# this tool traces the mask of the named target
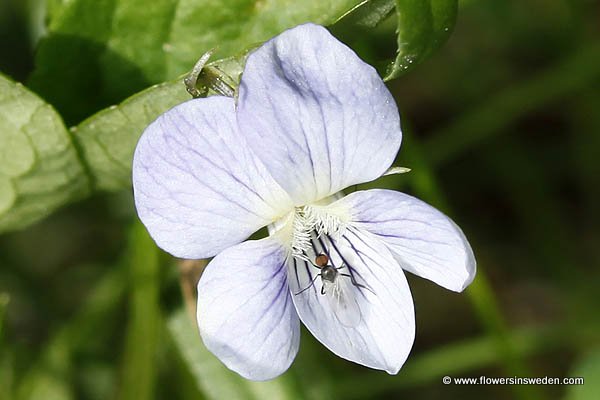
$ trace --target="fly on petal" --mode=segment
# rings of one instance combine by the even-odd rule
[[[411,295],[404,274],[392,255],[382,242],[368,233],[349,226],[341,235],[318,234],[314,232],[311,236],[311,248],[306,251],[304,257],[295,257],[288,262],[288,279],[293,300],[301,320],[319,341],[340,357],[374,368],[396,373],[408,356],[414,337],[414,313]],[[310,262],[322,254],[326,255],[336,273],[334,279],[323,279],[319,274],[322,270]]]
[[[303,290],[293,294],[306,296],[310,294],[309,290],[315,291],[319,290],[320,294],[326,297],[333,313],[341,324],[348,327],[355,327],[361,320],[361,312],[356,298],[356,294],[351,286],[362,287],[365,286],[357,283],[353,272],[343,261],[337,267],[329,257],[330,251],[323,247],[323,250],[327,253],[317,253],[315,243],[317,239],[314,233],[311,242],[314,247],[304,253],[303,257],[299,257],[298,261],[294,260],[293,263],[300,262],[306,265],[310,264],[317,270],[305,269],[306,275],[311,281]],[[312,256],[314,256],[314,262],[310,261]]]

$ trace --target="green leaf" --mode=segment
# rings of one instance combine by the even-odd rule
[[[41,40],[36,57],[36,68],[29,85],[58,108],[68,123],[75,123],[97,110],[120,101],[130,95],[155,83],[171,80],[189,70],[200,55],[216,47],[215,58],[228,57],[239,53],[252,45],[267,40],[286,29],[305,22],[312,22],[328,25],[359,3],[359,0],[330,0],[303,2],[291,2],[287,0],[237,0],[225,2],[206,0],[92,0],[75,0],[58,4],[54,0],[48,36]]]
[[[289,373],[270,381],[264,382],[256,382],[247,380],[226,368],[218,359],[203,346],[194,321],[184,310],[180,310],[170,317],[168,323],[168,330],[182,359],[194,377],[201,392],[210,400],[218,400],[222,399],[235,400],[239,399],[248,400],[278,399],[282,400],[304,398],[297,392],[298,387],[294,381],[293,376]]]
[[[93,112],[122,100],[126,97],[155,83],[166,80],[163,44],[167,41],[174,14],[175,0],[159,0],[148,2],[137,0],[103,0],[93,1],[77,0],[55,5],[51,10],[51,22],[48,28],[49,34],[40,41],[35,60],[36,67],[28,85],[54,105],[69,124],[79,121]]]
[[[84,197],[89,191],[89,181],[68,132],[59,116],[54,109],[21,85],[0,75],[0,150],[0,232],[24,227],[49,214],[63,204]]]
[[[240,0],[216,3],[211,1],[181,0],[171,32],[167,60],[167,71],[170,76],[184,72],[197,57],[199,53],[217,47],[215,57],[229,56],[239,53],[250,45],[261,43],[287,29],[306,22],[312,22],[324,25],[331,24],[362,1],[358,0],[332,0],[293,2],[282,0]]]
[[[446,41],[450,34],[455,24],[458,6],[458,0],[396,0],[396,13],[398,21],[397,37],[398,51],[395,60],[391,65],[386,73],[385,80],[393,79],[405,73],[421,62]]]
[[[341,17],[330,29],[333,35],[353,49],[359,56],[363,60],[376,68],[381,76],[384,76],[395,55],[396,42],[395,37],[396,22],[394,17],[395,0],[371,0],[362,3]]]
[[[340,18],[335,22],[342,21],[346,24],[351,24],[360,27],[374,28],[391,14],[395,6],[395,0],[371,0],[369,1],[363,2],[358,5]]]
[[[93,178],[94,188],[108,190],[116,190],[128,187],[131,183],[131,164],[135,145],[146,126],[162,113],[174,106],[190,98],[185,89],[180,79],[154,86],[126,100],[119,105],[108,108],[96,114],[72,129],[73,135],[81,147],[83,155],[90,167],[90,172]]]
[[[103,0],[96,2],[53,2],[51,15],[50,34],[41,45],[38,54],[38,68],[31,81],[42,92],[62,106],[76,114],[97,108],[103,101],[103,88],[119,90],[104,98],[118,98],[149,81],[189,69],[202,50],[220,43],[217,53],[231,53],[258,41],[268,39],[283,29],[308,20],[328,24],[343,15],[353,26],[372,27],[391,14],[393,3],[389,0],[375,0],[357,5],[357,1],[332,1],[290,8],[282,19],[275,18],[283,6],[282,0],[252,4],[253,13],[243,15],[260,25],[251,30],[247,21],[234,29],[229,24],[220,25],[211,20],[200,32],[192,21],[207,17],[198,10],[210,10],[217,6],[200,1],[184,0],[177,2],[162,0],[144,8],[134,0]],[[116,190],[129,187],[131,183],[131,162],[136,143],[146,126],[162,113],[189,98],[180,79],[152,87],[89,118],[72,130],[95,189]],[[400,21],[407,19],[406,10],[430,16],[426,25],[411,22],[400,34],[404,39],[416,38],[402,47],[398,57],[416,48],[423,57],[441,42],[439,30],[445,31],[452,14],[447,12],[452,2],[433,1],[423,5],[409,7],[403,3]],[[82,176],[85,183],[68,186],[50,208],[46,202],[32,203],[47,211],[76,197],[73,192],[82,196],[88,191],[82,167],[65,168],[71,178]],[[242,69],[242,57],[223,60],[212,65],[237,79]],[[0,179],[0,185],[4,198],[0,197],[0,216],[3,202],[11,205],[18,200],[8,181]],[[234,5],[220,7],[211,14],[216,21],[232,15]],[[167,28],[157,22],[138,30],[140,20],[166,20]],[[11,161],[26,162],[27,158],[14,156]],[[126,60],[133,69],[119,63],[120,59]],[[27,220],[18,215],[22,227]],[[236,6],[249,5],[242,1]],[[165,41],[167,29],[169,41]]]
[[[335,35],[350,46],[367,62],[376,67],[385,80],[391,80],[405,73],[424,60],[446,41],[450,34],[455,23],[457,12],[457,0],[370,0],[359,5],[340,18],[332,28]],[[397,49],[395,54],[388,52],[392,47]],[[396,11],[392,18],[394,7]]]
[[[145,128],[158,116],[174,106],[190,99],[182,79],[154,86],[126,100],[121,104],[105,110],[91,117],[73,129],[74,136],[82,149],[82,153],[89,167],[94,180],[94,187],[103,190],[116,190],[126,188],[131,185],[131,166],[134,149],[140,136]],[[231,58],[208,64],[213,68],[218,68],[238,82],[242,69],[243,59]]]
[[[584,377],[584,384],[569,386],[565,397],[568,400],[594,400],[600,398],[600,348],[594,348],[586,356],[581,359],[569,375],[569,377]]]

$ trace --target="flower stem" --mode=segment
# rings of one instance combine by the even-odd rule
[[[138,222],[133,225],[130,235],[129,250],[130,255],[129,264],[131,290],[130,295],[130,314],[126,334],[121,384],[118,399],[153,399],[155,377],[157,364],[156,359],[161,323],[161,317],[159,304],[160,280],[160,272],[159,251],[143,225]]]
[[[202,273],[208,264],[208,260],[202,259],[200,260],[181,260],[179,263],[179,281],[184,302],[188,315],[193,323],[196,324],[196,305],[197,301],[196,292],[196,287]]]

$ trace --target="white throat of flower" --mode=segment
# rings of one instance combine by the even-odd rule
[[[295,207],[293,211],[288,214],[268,227],[270,235],[277,235],[281,237],[287,246],[292,256],[304,259],[312,248],[311,239],[315,236],[326,235],[337,241],[344,233],[350,220],[350,211],[346,208],[332,204],[337,198],[333,196],[313,204]]]

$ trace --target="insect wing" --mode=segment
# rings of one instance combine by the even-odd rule
[[[355,297],[357,293],[347,280],[338,278],[333,281],[335,282],[324,281],[323,286],[325,294],[336,317],[341,324],[347,327],[355,327],[360,323],[361,317],[360,309],[357,301]]]

